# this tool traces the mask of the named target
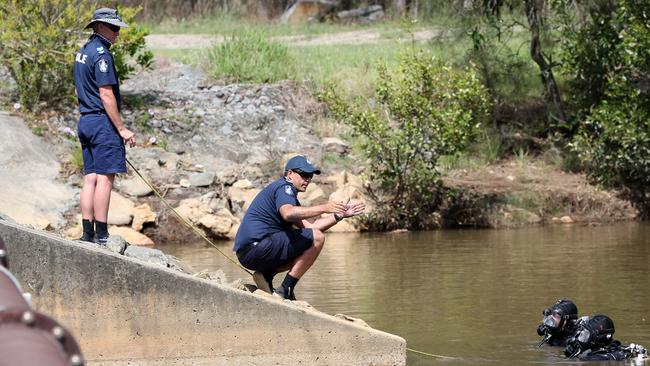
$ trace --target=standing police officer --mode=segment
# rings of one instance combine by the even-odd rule
[[[92,19],[85,28],[93,27],[93,34],[76,55],[74,66],[75,89],[79,102],[81,117],[78,123],[78,134],[82,149],[84,165],[84,178],[80,201],[81,202],[83,233],[81,240],[95,242],[104,246],[108,238],[107,221],[111,192],[115,174],[126,172],[125,140],[132,147],[136,145],[135,134],[124,126],[120,113],[121,103],[119,81],[112,56],[109,52],[110,47],[117,39],[120,29],[129,26],[121,20],[116,9],[100,8],[93,13]]]

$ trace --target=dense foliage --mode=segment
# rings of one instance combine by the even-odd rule
[[[48,2],[33,0],[7,0],[0,3],[0,63],[8,69],[16,83],[19,101],[30,109],[37,106],[40,101],[62,102],[73,98],[71,66],[76,49],[80,31],[90,17],[92,5],[84,1],[55,0]]]
[[[563,70],[571,82],[573,102],[579,112],[580,124],[573,146],[589,170],[590,176],[599,182],[627,188],[645,215],[650,214],[650,200],[647,196],[650,189],[650,5],[647,1],[621,0],[616,3],[604,2],[588,8],[588,13],[582,24],[568,23],[566,35],[563,46]]]
[[[458,71],[424,53],[406,52],[396,69],[380,68],[380,78],[375,90],[377,100],[369,102],[344,100],[332,87],[323,94],[323,99],[329,103],[333,117],[346,121],[360,141],[363,154],[368,158],[369,168],[367,177],[371,183],[370,192],[379,204],[369,221],[374,225],[373,229],[418,228],[427,223],[425,217],[435,209],[439,203],[440,174],[437,168],[438,157],[461,151],[474,136],[477,129],[487,117],[490,106],[488,94],[473,69]]]
[[[62,103],[68,103],[74,100],[72,76],[71,72],[75,54],[80,45],[87,36],[83,34],[83,27],[89,21],[96,6],[92,2],[80,0],[2,0],[0,4],[0,64],[8,69],[15,82],[20,103],[29,109],[39,109],[41,105],[47,103],[50,108],[55,108]],[[125,78],[135,69],[125,61],[134,55],[138,64],[146,67],[151,63],[152,54],[142,51],[144,47],[144,37],[148,32],[132,22],[136,9],[121,9],[133,26],[121,32],[120,37],[124,42],[112,50],[120,77]]]
[[[135,16],[141,11],[142,7],[130,8],[118,7],[119,14],[123,21],[127,23],[129,27],[121,30],[118,40],[115,45],[111,47],[111,53],[114,59],[118,77],[122,80],[126,79],[136,72],[137,67],[150,68],[153,60],[153,52],[146,50],[145,38],[149,33],[149,29],[135,22]]]

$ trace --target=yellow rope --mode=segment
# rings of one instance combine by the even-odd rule
[[[252,276],[253,274],[239,263],[227,255],[222,251],[200,230],[194,225],[178,213],[169,203],[149,181],[143,177],[143,176],[128,159],[126,161],[133,170],[164,204],[186,225],[213,247],[221,254],[230,261],[243,270]]]
[[[176,216],[180,220],[213,247],[221,254],[237,266],[252,276],[253,274],[239,263],[227,255],[222,251],[200,230],[194,225],[178,213],[150,182],[146,179],[143,176],[128,159],[126,161],[133,170],[154,193]],[[416,350],[410,348],[406,348],[407,351],[431,357],[443,359],[455,359],[457,358],[428,353]]]
[[[452,357],[439,355],[425,352],[412,349],[407,347],[406,350],[418,354],[436,358],[443,359],[452,360],[458,358]]]

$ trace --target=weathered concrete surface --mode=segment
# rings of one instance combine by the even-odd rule
[[[73,331],[90,365],[297,365],[404,365],[406,358],[405,341],[399,337],[354,324],[314,311],[178,273],[118,255],[95,246],[65,240],[46,233],[26,228],[0,220],[0,235],[8,246],[11,270],[21,281],[25,290],[33,294],[35,308],[52,316]]]

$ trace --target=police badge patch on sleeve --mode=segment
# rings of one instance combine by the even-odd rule
[[[104,59],[100,59],[99,62],[99,71],[103,73],[109,72],[108,71],[108,62]]]
[[[293,195],[293,191],[290,186],[286,185],[288,186],[285,186],[285,192],[287,195],[291,195],[291,196]]]

